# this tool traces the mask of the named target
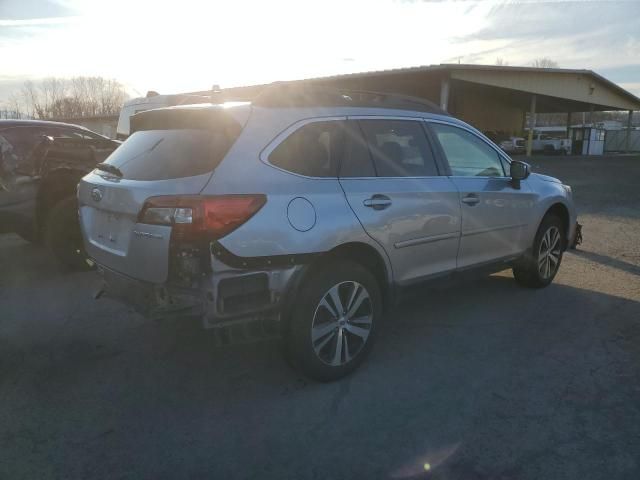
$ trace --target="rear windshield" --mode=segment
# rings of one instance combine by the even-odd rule
[[[241,132],[240,124],[227,117],[224,121],[209,123],[206,128],[172,128],[165,122],[161,125],[149,125],[150,129],[136,131],[118,148],[108,158],[106,162],[119,168],[123,174],[123,178],[134,180],[160,180],[195,176],[213,171],[225,156]]]

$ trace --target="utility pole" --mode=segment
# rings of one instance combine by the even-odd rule
[[[527,145],[526,152],[526,156],[530,158],[532,151],[533,134],[536,122],[536,105],[537,97],[534,93],[531,98],[530,114],[529,125],[529,129]]]

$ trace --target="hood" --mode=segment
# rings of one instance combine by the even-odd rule
[[[562,184],[562,182],[558,179],[553,177],[538,173],[532,173],[532,175],[534,175],[539,179],[543,181],[554,183]]]

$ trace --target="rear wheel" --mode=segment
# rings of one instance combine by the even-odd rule
[[[563,222],[557,216],[549,214],[543,220],[536,234],[532,248],[531,253],[517,263],[513,269],[514,278],[522,285],[533,288],[544,288],[552,282],[560,266],[564,249],[566,242]]]
[[[382,310],[380,289],[374,276],[359,264],[348,261],[331,263],[313,274],[301,287],[294,305],[285,342],[290,362],[307,376],[322,381],[336,380],[350,373],[364,360],[372,347]]]
[[[53,206],[46,219],[44,235],[45,244],[61,263],[71,270],[86,270],[90,269],[84,249],[78,216],[77,198],[73,197],[67,197]]]

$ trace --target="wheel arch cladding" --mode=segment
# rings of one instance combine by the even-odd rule
[[[568,240],[570,228],[570,215],[567,207],[562,203],[556,202],[547,209],[543,218],[550,214],[554,215],[561,219],[563,225],[565,236],[565,242],[569,241]]]
[[[391,276],[386,264],[380,253],[373,247],[365,243],[357,242],[350,242],[338,246],[318,258],[311,266],[312,268],[319,268],[331,261],[338,261],[341,259],[349,260],[357,263],[372,273],[376,280],[382,294],[383,305],[388,305],[390,300],[391,291],[390,287],[391,283]]]

